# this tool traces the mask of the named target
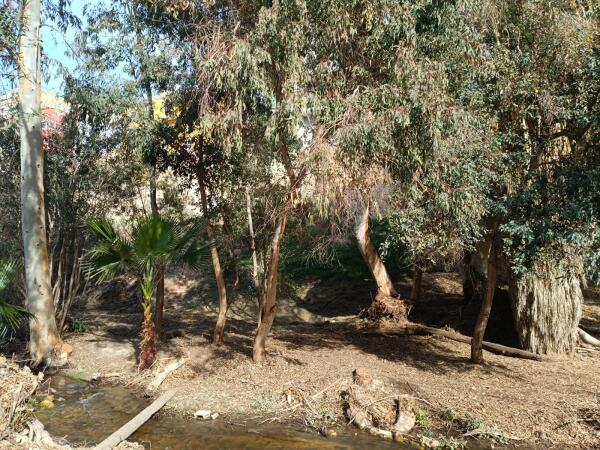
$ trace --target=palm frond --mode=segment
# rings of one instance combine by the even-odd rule
[[[33,317],[25,308],[10,304],[0,299],[0,341],[8,339],[13,334],[22,326],[25,320]],[[14,278],[17,270],[17,264],[13,261],[0,260],[0,293],[8,287]]]
[[[0,292],[4,291],[12,281],[15,275],[17,267],[16,263],[13,261],[8,261],[0,260]]]
[[[85,251],[82,260],[82,268],[89,277],[98,279],[100,281],[105,281],[116,275],[120,270],[125,270],[132,265],[135,257],[131,242],[125,237],[118,234],[111,223],[105,219],[100,219],[87,223],[90,229],[96,237],[96,244]]]

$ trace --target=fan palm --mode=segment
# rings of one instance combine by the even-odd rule
[[[23,324],[26,319],[32,317],[30,313],[25,309],[11,304],[0,298],[0,342],[10,338]],[[17,265],[11,261],[0,260],[0,295],[8,287],[14,278],[17,269]]]
[[[152,319],[153,311],[152,299],[156,291],[158,279],[157,273],[172,264],[186,265],[197,270],[206,251],[206,245],[200,239],[199,221],[189,221],[185,222],[152,214],[137,221],[129,233],[118,233],[110,221],[103,219],[92,221],[88,224],[95,238],[95,245],[85,252],[83,266],[88,275],[101,281],[109,280],[119,272],[133,273],[139,279],[141,288],[143,313],[142,336],[140,351],[140,369],[146,369],[153,363],[156,353],[156,338],[155,327]]]

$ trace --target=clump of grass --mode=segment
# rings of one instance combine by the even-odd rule
[[[429,429],[431,425],[431,421],[429,416],[426,411],[421,409],[417,409],[414,413],[415,413],[415,425],[419,428],[423,430],[425,430]]]
[[[464,418],[458,418],[454,420],[460,430],[464,433],[472,431],[477,429],[481,427],[483,423],[482,420],[469,414]]]

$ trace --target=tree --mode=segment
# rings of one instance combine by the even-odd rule
[[[41,97],[40,6],[40,0],[30,0],[24,3],[19,48],[19,86],[21,165],[21,218],[24,252],[24,259],[26,286],[26,309],[36,318],[30,320],[30,353],[35,364],[51,363],[53,353],[61,343],[55,320],[49,266],[46,233],[46,219],[44,195],[44,158],[42,147],[40,95]]]
[[[183,223],[153,214],[137,221],[128,234],[118,233],[108,220],[98,220],[90,222],[89,227],[95,238],[94,246],[86,250],[84,257],[86,270],[88,275],[101,281],[108,280],[121,270],[132,273],[137,277],[141,287],[143,312],[142,339],[140,346],[140,362],[139,366],[141,370],[149,368],[154,361],[156,353],[156,336],[153,315],[152,299],[159,282],[157,268],[162,268],[174,264],[184,264],[197,269],[204,254],[204,244],[197,238],[199,231],[198,226],[195,222]]]

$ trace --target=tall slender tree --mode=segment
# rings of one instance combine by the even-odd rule
[[[46,232],[46,220],[44,194],[44,156],[42,147],[41,112],[41,83],[40,0],[29,0],[23,3],[21,31],[19,45],[19,86],[21,169],[21,211],[26,287],[26,308],[34,316],[30,321],[30,353],[35,364],[52,362],[53,351],[62,343],[56,325],[49,267]]]

